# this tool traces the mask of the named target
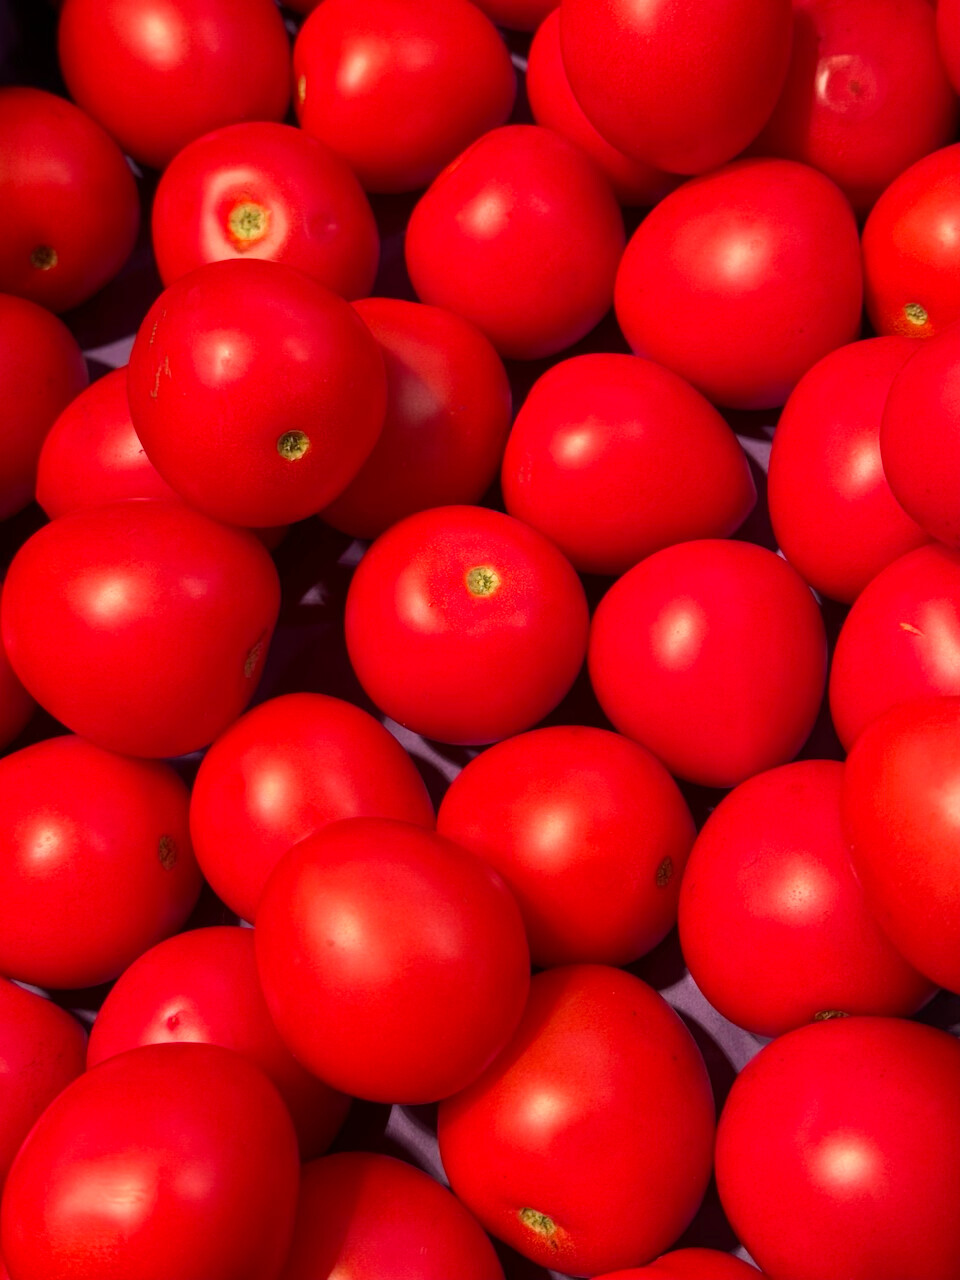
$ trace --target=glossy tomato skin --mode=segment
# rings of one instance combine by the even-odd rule
[[[354,306],[381,348],[387,375],[387,410],[383,430],[369,458],[345,490],[322,514],[327,523],[357,537],[374,538],[405,516],[440,505],[479,503],[496,477],[511,424],[511,390],[503,364],[487,338],[474,326],[449,310],[388,298],[368,298]]]
[[[960,4],[955,0],[937,0],[937,35],[940,54],[954,88],[960,94]]]
[[[551,539],[580,572],[619,575],[651,553],[678,541],[732,535],[753,508],[757,495],[747,459],[730,428],[704,397],[672,372],[649,361],[621,354],[588,354],[556,364],[535,383],[515,420],[504,455],[501,482],[507,510]]]
[[[555,6],[555,0],[475,0],[477,7],[487,14],[490,19],[498,25],[512,30],[532,32],[538,28]]]
[[[260,1070],[239,1054],[212,1044],[162,1044],[135,1049],[102,1063],[72,1083],[47,1110],[19,1153],[9,1177],[0,1220],[4,1255],[15,1280],[47,1280],[58,1274],[80,1280],[150,1280],[159,1275],[175,1275],[181,1280],[277,1280],[292,1236],[299,1167],[294,1129],[279,1095]]]
[[[29,721],[35,708],[35,702],[26,691],[14,672],[0,639],[0,750],[14,741]]]
[[[822,356],[859,336],[863,279],[856,223],[846,198],[830,180],[807,166],[784,160],[746,159],[681,187],[664,199],[641,224],[628,245],[617,275],[615,304],[618,320],[633,350],[676,371],[716,403],[735,408],[754,409],[781,406],[802,375]]]
[[[190,828],[203,873],[217,894],[243,919],[253,922],[269,874],[290,847],[332,821],[353,817],[388,817],[432,829],[435,821],[433,807],[415,764],[392,735],[368,713],[346,701],[318,694],[296,693],[269,700],[245,714],[214,743],[201,763],[191,795]]]
[[[486,15],[465,0],[326,0],[310,16],[298,36],[294,51],[295,104],[301,127],[342,155],[369,191],[400,192],[421,189],[474,140],[507,120],[516,95],[516,78],[507,48]]]
[[[960,1189],[960,1044],[944,1032],[902,1019],[847,1018],[804,1027],[772,1042],[743,1069],[733,1086],[719,1123],[715,1169],[720,1195],[733,1228],[767,1276],[787,1280],[900,1280],[909,1275],[929,1280],[955,1280],[960,1252],[960,1226],[954,1208]]]
[[[587,660],[593,689],[615,728],[650,749],[675,774],[710,787],[731,787],[758,772],[793,759],[809,735],[820,707],[827,667],[825,632],[820,610],[804,582],[780,557],[751,543],[707,540],[679,544],[654,554],[616,582],[595,611]]]
[[[627,965],[656,946],[675,923],[680,882],[696,830],[685,801],[667,771],[642,747],[609,731],[579,726],[561,726],[532,731],[496,745],[470,761],[447,790],[438,815],[438,831],[486,860],[502,876],[520,904],[534,964],[540,967],[581,962]]]
[[[714,1127],[714,1109],[710,1083],[700,1054],[681,1020],[653,990],[627,972],[603,966],[569,966],[536,975],[521,1026],[505,1052],[472,1087],[441,1105],[438,1131],[441,1157],[453,1190],[488,1230],[539,1265],[588,1276],[648,1260],[674,1241],[694,1215],[709,1179]]]
[[[63,0],[58,37],[60,67],[72,98],[116,139],[122,149],[141,163],[161,170],[184,145],[216,128],[244,120],[280,121],[286,113],[290,97],[290,45],[283,21],[271,0]]]
[[[406,262],[414,288],[422,301],[456,311],[483,331],[502,355],[520,360],[550,356],[579,340],[599,322],[612,303],[614,279],[625,242],[622,216],[608,181],[579,147],[552,131],[527,124],[495,130],[478,140],[437,178],[413,210],[406,234]]]
[[[759,1280],[757,1270],[731,1255],[710,1249],[691,1248],[679,1250],[665,1254],[648,1266],[610,1273],[595,1280],[643,1280],[649,1276],[663,1280],[752,1280]]]
[[[487,1236],[454,1196],[426,1173],[390,1156],[360,1152],[343,1152],[309,1163],[303,1168],[293,1246],[281,1280],[310,1280],[335,1275],[338,1280],[368,1280],[372,1276],[402,1276],[408,1280],[503,1280],[503,1271]]]
[[[256,689],[279,610],[280,589],[276,570],[265,548],[248,532],[226,528],[184,506],[146,501],[75,511],[42,528],[23,545],[11,565],[3,590],[2,639],[15,672],[38,702],[66,726],[106,748],[131,755],[176,757],[208,744],[242,712]]]
[[[774,534],[787,560],[816,591],[845,603],[852,603],[869,582],[892,561],[928,541],[928,536],[906,513],[893,496],[885,476],[880,451],[880,423],[889,390],[896,375],[918,347],[916,342],[902,337],[884,337],[852,343],[827,355],[805,374],[791,394],[778,421],[769,462],[767,495]]]
[[[583,662],[589,618],[582,585],[568,561],[540,534],[508,516],[482,507],[442,507],[406,518],[382,535],[366,554],[354,574],[346,601],[345,632],[350,661],[367,694],[388,716],[430,739],[459,744],[486,744],[527,729],[553,709],[570,688]]]
[[[93,1024],[86,1060],[89,1068],[128,1050],[145,1045],[183,1042],[216,1044],[241,1054],[258,1066],[276,1087],[287,1106],[296,1129],[302,1159],[322,1154],[332,1142],[346,1115],[350,1100],[313,1076],[293,1058],[273,1024],[262,993],[257,972],[253,930],[226,926],[191,930],[161,942],[135,960],[110,991]]]

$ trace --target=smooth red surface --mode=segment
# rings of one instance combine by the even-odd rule
[[[243,711],[256,689],[279,609],[280,584],[270,555],[250,533],[225,527],[185,507],[163,502],[139,502],[75,511],[40,529],[18,550],[5,581],[2,614],[3,643],[14,670],[37,701],[67,727],[105,747],[131,755],[177,756],[207,745]]]
[[[282,121],[290,100],[290,43],[274,0],[63,0],[58,35],[60,66],[71,96],[118,141],[122,149],[139,162],[160,169],[188,143],[215,128],[246,120]]]
[[[960,1252],[960,1222],[954,1209],[960,1189],[960,1043],[944,1032],[901,1019],[849,1018],[804,1027],[772,1042],[743,1069],[733,1086],[719,1124],[716,1159],[719,1194],[735,1231],[765,1273],[776,1280],[900,1280],[909,1275],[931,1280],[955,1280]]]
[[[453,310],[479,327],[504,357],[531,359],[551,355],[579,340],[599,322],[612,305],[614,280],[624,245],[622,216],[608,181],[580,148],[552,131],[527,124],[496,129],[477,141],[438,177],[413,210],[406,233],[406,262],[414,287],[422,301]]]
[[[253,922],[266,880],[285,852],[294,844],[333,821],[351,817],[386,817],[433,828],[434,810],[415,764],[392,735],[368,713],[348,702],[320,694],[298,693],[271,699],[245,714],[213,744],[200,766],[191,795],[190,830],[204,875],[220,898],[243,919]]]
[[[499,743],[469,762],[447,790],[438,815],[438,831],[483,858],[503,877],[520,904],[535,966],[587,962],[627,965],[656,946],[675,923],[681,879],[695,833],[692,817],[676,784],[660,763],[642,747],[610,731],[580,726],[560,726],[537,730]]]
[[[29,721],[35,708],[35,703],[14,673],[1,640],[0,643],[0,748],[5,747],[17,737]]]
[[[349,658],[365,692],[386,715],[430,739],[459,744],[490,743],[531,727],[557,705],[573,683],[585,656],[589,619],[582,585],[568,561],[538,532],[504,514],[483,508],[463,506],[438,508],[409,517],[383,534],[364,556],[354,574],[346,601],[345,628]]]
[[[692,1248],[675,1251],[664,1255],[646,1267],[610,1273],[596,1280],[643,1280],[648,1276],[659,1277],[663,1280],[737,1280],[758,1280],[759,1274],[756,1269],[729,1254],[709,1249]]]
[[[295,1213],[299,1169],[294,1130],[279,1095],[260,1070],[238,1054],[214,1045],[166,1044],[137,1049],[103,1063],[74,1082],[47,1111],[33,1131],[10,1172],[0,1218],[3,1249],[13,1280],[47,1280],[62,1274],[81,1280],[151,1280],[164,1274],[183,1280],[277,1280],[289,1245]]]
[[[651,749],[674,774],[705,785],[727,788],[795,756],[811,731],[819,709],[826,677],[826,644],[822,617],[812,594],[794,570],[772,552],[750,543],[709,540],[678,544],[648,557],[612,586],[594,614],[588,657],[590,678],[601,705],[617,729]]]
[[[499,25],[513,30],[534,32],[555,6],[557,0],[474,0],[476,6],[488,15],[490,19]]]
[[[383,429],[369,458],[341,495],[322,512],[323,519],[338,529],[363,538],[373,538],[407,515],[436,506],[479,502],[495,479],[511,424],[511,390],[503,364],[490,342],[478,329],[451,311],[391,298],[368,298],[354,305],[381,348],[387,375],[387,411]]]
[[[470,1084],[504,1047],[520,1021],[529,986],[529,953],[518,906],[502,881],[484,862],[430,831],[388,819],[354,818],[328,826],[289,850],[270,878],[260,906],[255,934],[259,970],[269,1009],[287,1045],[306,1067],[345,1092],[379,1102],[424,1103],[444,1098]]]
[[[507,120],[516,94],[516,78],[507,48],[493,25],[479,9],[465,0],[326,0],[310,16],[298,36],[294,51],[295,104],[301,127],[342,155],[369,191],[400,192],[422,188],[475,139]]]
[[[949,76],[955,90],[960,94],[960,4],[955,0],[937,0],[937,35],[940,54]]]
[[[862,294],[860,254],[856,223],[847,200],[830,180],[807,166],[784,160],[753,159],[742,161],[683,186],[668,196],[645,218],[628,245],[616,279],[616,317],[633,350],[675,370],[716,403],[738,408],[768,408],[782,405],[801,376],[825,354],[859,336]]]
[[[581,572],[620,575],[651,553],[678,541],[732,535],[756,503],[756,491],[747,459],[736,438],[718,412],[683,379],[651,361],[618,354],[588,354],[556,364],[537,381],[518,413],[504,456],[501,481],[506,510],[549,537]]]
[[[709,1079],[697,1047],[680,1019],[652,988],[624,971],[604,966],[569,966],[535,976],[523,1022],[507,1050],[472,1087],[441,1105],[438,1129],[441,1157],[454,1191],[490,1231],[543,1267],[588,1276],[648,1260],[675,1241],[694,1215],[709,1179],[714,1129],[714,1106]]]

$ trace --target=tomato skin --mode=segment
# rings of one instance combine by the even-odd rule
[[[457,312],[482,330],[502,355],[518,359],[534,359],[554,354],[588,334],[611,307],[614,280],[624,245],[623,217],[608,182],[580,148],[548,129],[516,124],[487,133],[441,173],[415,207],[406,230],[406,262],[414,288],[422,301]]]
[[[619,354],[587,354],[554,365],[534,385],[517,416],[506,447],[501,480],[508,513],[531,525],[553,541],[580,572],[619,575],[661,547],[689,539],[728,536],[738,528],[756,503],[756,490],[745,454],[721,415],[689,384],[653,362]]]
[[[303,25],[294,49],[295,104],[301,127],[342,155],[368,190],[380,192],[414,191],[425,186],[481,134],[503,124],[511,113],[516,93],[516,78],[507,48],[486,15],[464,0],[324,0]]]
[[[863,282],[857,226],[848,202],[830,180],[810,167],[784,160],[750,158],[679,187],[650,212],[629,242],[617,275],[615,302],[618,321],[633,350],[678,372],[715,403],[734,408],[770,408],[782,405],[799,379],[819,358],[859,336]]]
[[[642,747],[606,730],[577,726],[561,726],[532,731],[496,745],[470,761],[449,787],[438,814],[438,831],[494,866],[514,894],[523,914],[533,962],[538,967],[584,962],[626,965],[655,947],[675,923],[680,881],[696,830],[685,800],[666,770]]]
[[[937,0],[937,21],[936,25],[939,51],[954,89],[960,94],[960,4],[955,0]]]
[[[237,718],[255,692],[279,610],[280,590],[276,569],[266,550],[248,532],[226,528],[181,505],[144,501],[71,512],[39,530],[18,550],[5,581],[2,604],[2,641],[16,674],[39,703],[71,730],[108,749],[141,756],[178,756],[205,746]]]
[[[709,1249],[692,1248],[679,1250],[665,1254],[646,1267],[610,1273],[595,1280],[643,1280],[648,1276],[658,1277],[662,1280],[758,1280],[759,1274],[757,1270],[729,1254]]]
[[[15,674],[0,639],[0,750],[14,741],[30,720],[36,705]],[[2,584],[0,584],[0,601],[2,601]]]
[[[268,1006],[285,1042],[308,1069],[344,1092],[375,1101],[411,1103],[433,1102],[464,1087],[481,1073],[506,1044],[519,1023],[529,987],[529,953],[519,909],[500,877],[485,863],[433,832],[389,819],[353,818],[328,825],[289,850],[272,874],[262,898],[255,933],[259,971]]]
[[[192,837],[203,873],[219,897],[243,919],[253,922],[266,881],[284,853],[292,846],[330,822],[351,817],[387,817],[433,829],[434,810],[415,764],[392,735],[368,713],[346,701],[317,694],[299,693],[268,700],[242,716],[211,746],[199,768],[191,796],[190,820]]]
[[[734,1083],[718,1125],[716,1173],[721,1199],[734,1230],[767,1276],[785,1280],[902,1280],[906,1276],[923,1276],[925,1280],[956,1280],[960,1249],[960,1224],[954,1211],[960,1183],[960,1044],[944,1032],[898,1018],[844,1018],[800,1028],[768,1044],[742,1071]]]
[[[498,25],[512,30],[532,32],[538,28],[555,6],[557,0],[473,0],[476,4],[490,19]]]

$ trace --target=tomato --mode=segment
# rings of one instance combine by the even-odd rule
[[[486,13],[491,20],[503,27],[519,31],[535,31],[555,6],[557,0],[474,0],[476,6]]]
[[[443,171],[414,208],[406,232],[406,262],[414,288],[422,301],[454,310],[479,327],[503,356],[530,359],[551,355],[576,342],[596,326],[612,304],[614,279],[624,245],[623,219],[608,182],[581,149],[552,131],[529,125],[514,125],[488,133]]]
[[[309,693],[296,693],[269,700],[244,715],[213,744],[201,764],[191,796],[191,831],[200,866],[217,895],[242,918],[253,922],[263,889],[274,867],[288,848],[330,822],[350,817],[388,817],[430,828],[434,827],[434,809],[414,763],[393,736],[368,713],[340,699]]]
[[[748,462],[735,436],[716,410],[695,389],[671,372],[651,362],[620,354],[587,354],[556,364],[536,382],[517,416],[503,460],[502,489],[508,512],[546,534],[581,572],[620,575],[649,554],[675,542],[732,534],[756,503],[756,491]]]
[[[189,143],[169,164],[158,185],[152,210],[152,238],[158,269],[165,285],[208,262],[243,257],[281,262],[305,272],[334,292],[351,299],[365,296],[372,288],[379,257],[379,234],[368,200],[349,166],[329,148],[302,131],[283,124],[247,122],[224,127]]]
[[[471,142],[509,118],[516,93],[516,78],[507,48],[489,20],[467,0],[326,0],[307,18],[294,48],[295,104],[301,127],[342,155],[369,191],[402,192],[424,187]]]
[[[390,1156],[351,1151],[312,1162],[303,1168],[293,1248],[281,1280],[315,1280],[334,1275],[339,1280],[369,1280],[373,1276],[402,1276],[407,1280],[503,1280],[503,1272],[488,1238],[470,1215],[453,1196],[425,1173]]]
[[[561,38],[564,64],[583,111],[603,136],[630,155],[669,171],[690,174],[711,170],[733,158],[756,136],[772,111],[784,82],[790,58],[792,19],[790,0],[702,0],[694,6],[659,0],[638,4],[631,0],[564,0],[561,9]]]
[[[205,746],[240,715],[256,689],[279,609],[279,581],[268,552],[248,533],[223,527],[187,507],[146,500],[72,512],[39,530],[22,546],[11,565],[3,591],[2,640],[15,672],[39,703],[66,726],[102,746],[131,755],[176,756]]]
[[[469,762],[447,790],[438,815],[438,831],[484,859],[502,876],[521,906],[534,964],[543,967],[580,961],[625,965],[654,948],[675,923],[680,882],[696,829],[685,801],[667,771],[645,749],[607,730],[562,725],[539,730],[500,743]]]
[[[900,1019],[849,1017],[802,1028],[770,1043],[745,1067],[733,1085],[718,1128],[716,1169],[719,1192],[732,1226],[765,1273],[778,1279],[803,1275],[804,1280],[903,1280],[906,1276],[935,1280],[956,1280],[960,1250],[960,1222],[954,1210],[960,1189],[960,1043],[941,1031]]]
[[[293,1127],[277,1092],[260,1070],[239,1054],[211,1044],[164,1044],[135,1049],[103,1063],[76,1080],[51,1105],[30,1134],[10,1172],[0,1216],[3,1251],[15,1280],[45,1280],[68,1275],[78,1280],[148,1280],[166,1274],[182,1280],[277,1280],[292,1236],[299,1168]]]
[[[134,178],[119,148],[96,122],[62,98],[35,88],[0,88],[0,130],[5,142],[0,157],[0,197],[4,210],[4,235],[0,243],[0,290],[28,298],[55,311],[65,311],[88,299],[117,274],[133,250],[139,224],[139,200]]]
[[[357,312],[380,345],[386,368],[388,395],[385,425],[372,453],[343,493],[321,515],[331,525],[358,537],[373,538],[405,516],[440,505],[479,503],[496,476],[511,423],[511,390],[502,362],[486,337],[454,312],[391,298],[369,298],[356,303]]]
[[[596,1280],[643,1280],[648,1276],[665,1280],[752,1280],[759,1280],[759,1273],[753,1268],[728,1254],[709,1249],[691,1248],[665,1254],[646,1267],[608,1274]]]
[[[937,35],[940,54],[954,88],[960,94],[960,4],[955,0],[937,0]]]
[[[848,202],[831,181],[811,168],[791,161],[758,159],[742,161],[680,188],[665,198],[643,221],[627,247],[616,279],[616,317],[634,351],[675,370],[715,402],[735,408],[769,408],[782,405],[801,376],[827,353],[859,336],[862,286],[858,229]]]
[[[654,554],[612,585],[594,615],[588,658],[591,682],[601,705],[617,729],[649,748],[674,774],[705,785],[728,788],[761,771],[790,760],[803,745],[817,717],[826,678],[826,643],[822,616],[807,586],[783,560],[755,544],[715,540],[682,543]]]
[[[290,47],[284,24],[272,0],[63,0],[58,35],[60,67],[72,98],[118,141],[121,147],[137,161],[161,170],[187,143],[216,128],[245,120],[282,121],[290,100]]]
[[[366,693],[389,717],[427,737],[457,744],[489,743],[529,728],[554,708],[568,691],[583,663],[589,622],[584,590],[568,561],[542,535],[510,517],[483,507],[441,507],[406,518],[381,536],[362,559],[352,579],[346,602],[345,631],[350,661]]]
[[[13,671],[1,640],[0,642],[0,749],[4,748],[17,738],[31,718],[36,705]]]
[[[769,462],[767,495],[774,534],[787,560],[818,592],[850,604],[874,577],[892,561],[926,542],[929,538],[895,501],[885,477],[880,452],[880,422],[890,385],[918,345],[902,337],[887,337],[856,342],[830,353],[805,374],[791,394],[777,424]]]

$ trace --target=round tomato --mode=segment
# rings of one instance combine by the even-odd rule
[[[514,30],[532,32],[538,27],[556,5],[556,0],[473,0],[478,7],[500,26]]]
[[[761,1280],[758,1272],[747,1264],[728,1254],[709,1249],[691,1248],[665,1254],[646,1267],[608,1274],[596,1280],[643,1280],[647,1277],[662,1280]]]
[[[0,751],[16,739],[31,718],[35,707],[35,702],[26,691],[11,667],[1,640],[0,641]]]
[[[956,0],[937,0],[937,34],[940,53],[954,89],[960,94],[960,3]]]

